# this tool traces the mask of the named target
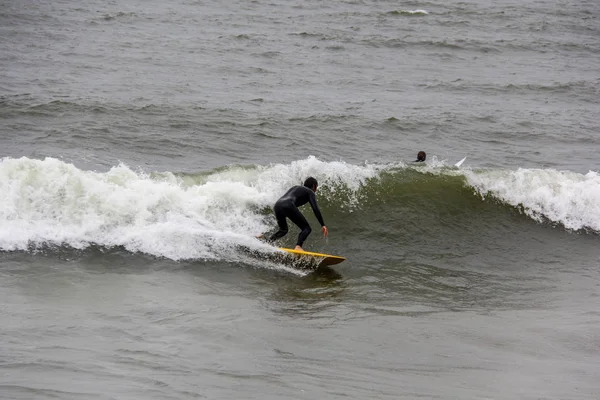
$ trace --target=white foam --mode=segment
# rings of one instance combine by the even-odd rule
[[[325,162],[312,157],[287,164],[277,164],[253,168],[231,167],[200,178],[198,183],[187,183],[171,174],[156,174],[151,176],[141,171],[135,171],[124,165],[117,166],[105,173],[81,170],[70,164],[51,158],[36,160],[23,157],[19,159],[3,158],[0,164],[0,250],[26,250],[32,246],[51,245],[66,245],[82,249],[94,244],[107,247],[122,246],[128,250],[176,260],[187,259],[226,259],[232,262],[232,248],[242,246],[253,248],[264,246],[254,236],[273,228],[271,219],[259,211],[272,205],[290,186],[301,183],[310,174],[318,179],[321,187],[342,184],[351,190],[358,190],[365,180],[377,175],[378,167],[350,165],[342,162]]]
[[[549,169],[519,169],[515,171],[502,170],[482,171],[465,171],[465,175],[469,184],[474,188],[484,197],[490,195],[514,206],[522,207],[525,213],[536,220],[540,221],[544,219],[559,223],[572,230],[589,229],[600,232],[600,177],[598,173],[591,171],[584,175],[579,173]]]

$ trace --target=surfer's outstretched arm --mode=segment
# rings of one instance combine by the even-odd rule
[[[309,197],[309,202],[317,219],[318,220],[322,227],[321,229],[323,233],[327,238],[328,234],[328,230],[325,224],[321,213],[316,200],[316,196],[313,191]]]

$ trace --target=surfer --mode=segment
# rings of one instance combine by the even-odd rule
[[[414,161],[416,162],[424,162],[426,159],[426,153],[423,151],[419,151],[417,156],[417,160]]]
[[[268,242],[272,242],[284,236],[288,233],[287,217],[302,230],[301,231],[298,238],[295,250],[303,251],[302,246],[312,230],[304,215],[297,208],[309,202],[317,219],[321,225],[324,236],[328,237],[328,231],[318,206],[315,194],[319,185],[315,178],[310,177],[305,180],[303,186],[294,186],[287,191],[282,197],[278,199],[274,206],[274,212],[278,224],[279,230],[267,239]],[[263,238],[264,234],[258,237]]]

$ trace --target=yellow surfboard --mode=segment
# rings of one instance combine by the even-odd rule
[[[308,261],[312,264],[316,264],[317,267],[333,265],[343,262],[345,259],[344,257],[331,255],[327,254],[303,251],[293,249],[285,248],[280,248],[278,249],[294,255],[298,257],[302,261]]]

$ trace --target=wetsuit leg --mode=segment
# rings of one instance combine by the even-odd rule
[[[290,220],[299,227],[301,231],[298,237],[297,245],[301,247],[311,232],[311,228],[305,217],[303,215],[298,209],[297,207],[293,206],[293,208],[289,210],[287,215]]]
[[[279,230],[271,236],[267,241],[272,242],[284,236],[288,233],[288,225],[286,220],[287,212],[288,207],[285,207],[286,204],[276,203],[274,207],[274,211],[275,215],[279,228]]]
[[[311,228],[306,219],[294,204],[290,202],[286,202],[284,203],[276,203],[274,207],[275,215],[280,229],[268,239],[271,242],[276,240],[284,236],[288,233],[288,226],[286,218],[289,218],[293,223],[299,227],[301,231],[298,237],[297,243],[298,247],[302,245],[311,232]]]

